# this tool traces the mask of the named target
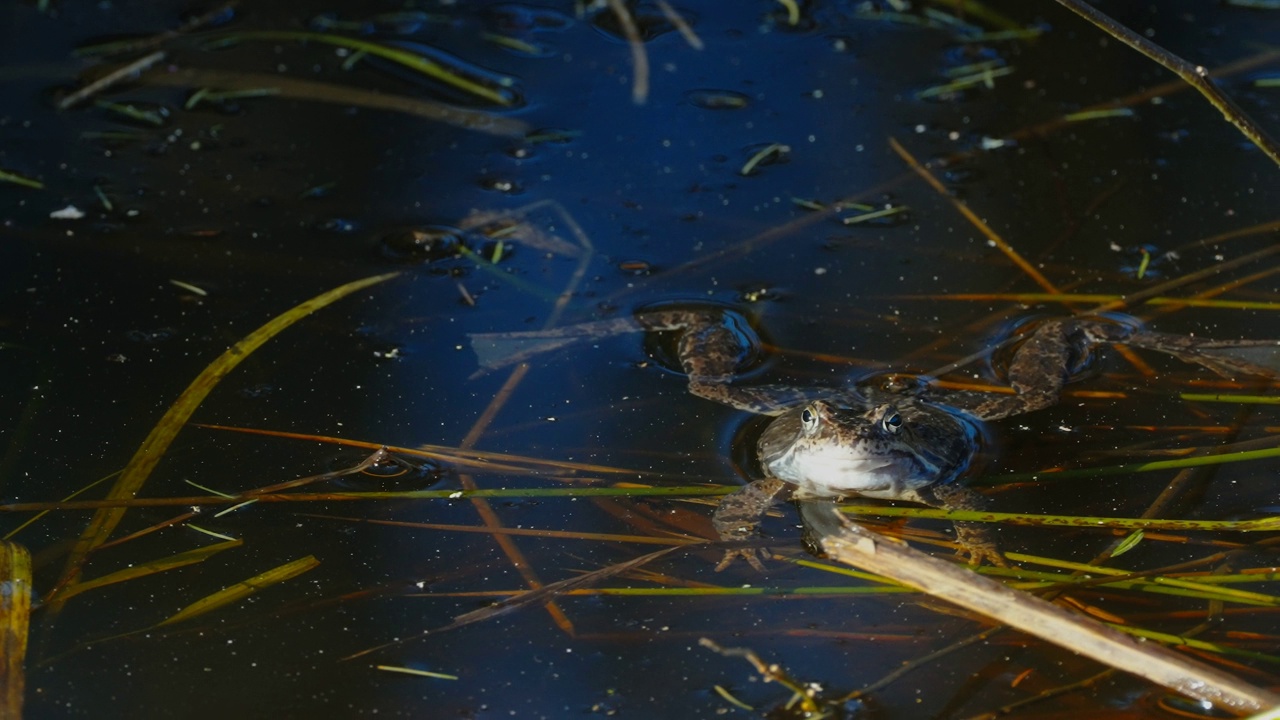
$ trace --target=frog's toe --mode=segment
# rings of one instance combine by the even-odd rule
[[[999,550],[993,535],[986,526],[975,523],[955,523],[956,539],[959,546],[958,554],[968,557],[970,565],[979,566],[987,562],[998,567],[1009,567],[1008,563]]]
[[[721,572],[739,558],[745,561],[757,571],[763,573],[767,571],[761,559],[769,557],[767,551],[763,549],[751,548],[726,549],[724,556],[715,568],[715,572]]]
[[[1003,556],[994,544],[978,544],[976,545],[965,545],[958,551],[959,555],[967,557],[969,565],[977,567],[987,563],[1000,567],[1009,567],[1008,561]]]

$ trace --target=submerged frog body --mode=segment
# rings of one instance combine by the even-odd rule
[[[979,447],[980,423],[1053,406],[1072,373],[1100,344],[1119,343],[1160,351],[1210,368],[1222,375],[1275,375],[1275,370],[1232,354],[1239,351],[1262,351],[1274,366],[1280,346],[1278,341],[1218,341],[1143,331],[1138,326],[1101,318],[1056,319],[1040,323],[1015,350],[1006,373],[1014,394],[997,395],[972,392],[937,393],[921,386],[870,385],[851,389],[800,388],[774,385],[738,386],[732,382],[745,348],[744,337],[750,331],[734,314],[714,309],[647,309],[636,316],[646,330],[681,332],[678,351],[691,393],[739,409],[775,417],[760,436],[757,448],[764,477],[723,498],[712,519],[721,539],[740,542],[753,535],[764,512],[785,489],[802,498],[834,498],[851,495],[918,502],[937,507],[974,510],[985,508],[985,497],[956,482],[968,468]],[[1005,564],[988,530],[983,524],[956,522],[957,541],[974,562]],[[730,549],[718,569],[741,557],[760,570],[764,569],[754,549]]]

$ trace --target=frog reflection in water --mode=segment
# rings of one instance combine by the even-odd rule
[[[1055,405],[1063,386],[1097,346],[1115,343],[1159,351],[1209,368],[1222,375],[1276,375],[1275,370],[1228,354],[1256,347],[1274,356],[1280,346],[1277,341],[1218,341],[1146,331],[1133,324],[1088,317],[1047,320],[1038,325],[1013,353],[1006,375],[1014,393],[946,392],[892,382],[846,389],[801,388],[775,385],[739,386],[731,382],[747,347],[744,335],[752,331],[735,314],[717,309],[656,309],[639,312],[635,318],[648,331],[679,331],[679,356],[692,394],[749,412],[774,416],[758,440],[759,462],[766,476],[725,497],[715,511],[712,524],[724,541],[748,540],[773,500],[788,488],[800,498],[834,498],[850,495],[910,501],[943,508],[977,510],[987,507],[984,496],[956,482],[969,466],[978,448],[981,420],[995,420]],[[956,522],[957,542],[974,563],[1006,564],[984,524]],[[716,570],[722,570],[739,556],[761,571],[763,566],[755,548],[729,549]]]

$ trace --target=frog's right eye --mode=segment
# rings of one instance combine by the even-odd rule
[[[812,406],[804,408],[801,414],[801,419],[803,427],[810,430],[816,426],[818,421],[818,416],[814,409],[813,410]]]

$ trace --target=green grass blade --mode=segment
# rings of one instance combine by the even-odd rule
[[[159,623],[155,627],[162,627],[194,618],[248,597],[260,590],[296,577],[319,566],[320,562],[313,556],[307,556],[277,567],[205,597]]]
[[[0,182],[6,182],[15,184],[34,189],[44,189],[44,184],[36,180],[31,179],[12,173],[6,171],[0,170]]]
[[[912,507],[897,507],[873,505],[844,505],[841,509],[848,514],[893,517],[909,517],[971,522],[997,522],[1016,525],[1112,528],[1136,530],[1217,531],[1252,532],[1259,531],[1275,531],[1280,529],[1280,517],[1233,521],[1211,521],[1144,518],[1044,515],[979,511],[967,511]]]
[[[1179,395],[1182,400],[1204,402],[1217,402],[1243,404],[1280,404],[1280,397],[1272,396],[1265,396],[1215,393],[1211,394],[1195,393],[1183,393]]]
[[[1160,642],[1171,645],[1189,647],[1223,655],[1231,655],[1259,660],[1275,664],[1280,664],[1280,657],[1257,652],[1249,651],[1191,638],[1139,628],[1109,623],[1105,623],[1111,627],[1130,635]]]
[[[367,41],[331,34],[295,31],[254,31],[229,35],[224,39],[231,42],[242,40],[288,40],[320,42],[364,52],[398,64],[497,105],[509,106],[514,103],[510,96],[486,86],[452,70],[443,64],[406,50]],[[504,78],[507,83],[513,82]]]
[[[195,411],[212,389],[243,360],[276,335],[303,318],[353,293],[395,277],[399,273],[388,273],[347,283],[304,302],[266,323],[232,346],[204,370],[179,397],[153,429],[133,456],[108,494],[109,499],[130,499],[135,497],[173,441]],[[99,509],[79,538],[68,559],[60,585],[66,585],[78,579],[80,569],[88,554],[107,539],[123,517],[126,507]]]
[[[213,544],[117,571],[103,576],[69,586],[59,594],[59,600],[63,601],[78,594],[94,589],[151,575],[203,562],[217,553],[244,544],[240,539]]]
[[[1280,457],[1280,448],[1266,448],[1264,449],[1196,456],[1186,458],[1067,470],[1045,470],[1026,473],[1014,473],[980,479],[980,484],[991,484],[1030,480],[1055,480],[1061,478],[1103,476],[1188,468],[1275,458]],[[1280,529],[1280,527],[1273,524],[1268,529]]]

